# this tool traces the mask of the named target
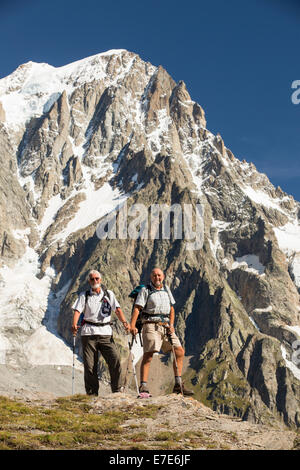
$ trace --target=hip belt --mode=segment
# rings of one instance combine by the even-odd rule
[[[144,321],[142,325],[144,325],[142,326],[149,324],[155,324],[160,326],[169,327],[169,323],[168,322],[156,321],[145,321],[145,323]]]
[[[93,322],[85,320],[84,319],[84,324],[86,324],[94,326],[101,326],[114,325],[114,322],[105,322],[107,323],[99,322]]]

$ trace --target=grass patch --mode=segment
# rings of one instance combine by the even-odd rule
[[[152,404],[147,404],[147,406],[138,406],[129,411],[131,417],[144,418],[150,418],[155,419],[160,411],[163,407],[164,406],[160,406]]]
[[[204,436],[202,432],[203,431],[187,431],[183,433],[183,438],[193,440],[197,440],[201,438],[201,440]]]
[[[86,395],[74,395],[76,396],[58,398],[45,406],[30,404],[25,404],[19,401],[0,396],[0,449],[89,449],[108,448],[117,446],[116,442],[121,443],[123,437],[135,449],[143,446],[142,442],[148,441],[146,433],[139,431],[128,436],[126,431],[120,426],[130,419],[155,419],[162,406],[151,405],[143,406],[139,405],[125,410],[109,411],[98,413],[92,409],[96,399]]]
[[[82,448],[86,449],[95,448],[108,438],[114,438],[122,433],[120,426],[128,418],[125,412],[113,411],[100,414],[94,414],[90,412],[92,408],[92,402],[90,397],[75,396],[70,398],[61,398],[52,403],[50,408],[25,405],[17,401],[0,396],[0,449],[39,449],[43,448],[50,449],[62,448],[67,449]]]
[[[160,448],[165,450],[170,449],[183,449],[187,448],[192,449],[203,448],[210,449],[214,449],[218,447],[216,442],[212,440],[207,436],[204,435],[202,431],[198,430],[190,430],[182,433],[167,431],[162,431],[156,434],[153,438],[154,441],[160,442]]]
[[[146,432],[142,431],[141,432],[135,433],[130,436],[130,441],[135,442],[144,442],[148,440],[149,438],[148,434]]]
[[[0,396],[0,450],[40,450],[79,449],[86,450],[109,449],[139,450],[156,448],[163,449],[190,449],[202,447],[209,448],[214,448],[216,444],[198,430],[192,430],[184,432],[177,432],[173,430],[163,429],[151,436],[144,428],[146,421],[157,418],[164,406],[151,404],[144,405],[139,403],[116,410],[102,411],[95,407],[96,398],[84,395],[60,398],[43,405],[39,404],[24,403]]]
[[[294,440],[293,447],[292,451],[293,450],[300,450],[300,431],[298,431],[298,434]]]
[[[179,433],[168,431],[161,431],[154,436],[154,440],[159,441],[176,441],[180,440],[180,436]]]

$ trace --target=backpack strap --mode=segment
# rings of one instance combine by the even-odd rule
[[[103,299],[104,297],[109,301],[107,302],[111,303],[107,288],[103,285],[102,284],[101,290],[103,290]],[[87,302],[88,297],[92,295],[90,291],[90,289],[89,289],[85,291],[85,304],[83,312],[85,312],[85,310]]]
[[[135,301],[138,295],[138,294],[142,288],[146,288],[148,294],[145,306],[143,308],[139,313],[136,323],[136,327],[138,331],[140,337],[141,345],[142,345],[141,331],[143,326],[142,315],[148,315],[149,317],[153,316],[157,316],[157,314],[149,314],[146,312],[144,312],[144,308],[145,309],[150,296],[152,294],[157,290],[149,283],[150,284],[144,285],[142,284],[135,287],[133,291],[128,296],[134,299],[131,312],[131,316],[132,316],[135,305]],[[164,289],[168,294],[171,304],[171,300],[170,295],[168,290],[164,288]]]
[[[85,311],[87,303],[88,297],[92,295],[90,291],[90,289],[89,289],[85,291],[85,303],[83,311],[80,317],[80,323],[82,327],[84,324],[85,323],[97,326],[101,326],[112,325],[114,324],[114,322],[100,323],[99,322],[95,323],[84,320]],[[106,288],[103,284],[101,288],[103,291],[103,295],[102,300],[105,297],[109,304],[111,304],[111,303],[107,288]]]
[[[150,284],[149,284],[145,287],[151,292],[149,292],[146,303],[143,309],[140,313],[144,313],[142,314],[147,315],[150,317],[153,316],[157,316],[160,314],[152,314],[145,312],[145,311],[150,295],[156,292],[157,290]],[[166,289],[165,284],[162,290],[161,288],[161,291],[163,291],[167,292],[169,298],[170,304],[171,305],[172,305],[169,291],[170,290]],[[164,316],[169,316],[169,314],[164,314]]]

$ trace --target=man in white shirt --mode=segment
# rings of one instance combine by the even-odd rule
[[[107,363],[111,379],[111,388],[113,393],[117,392],[121,390],[121,368],[119,355],[113,340],[111,324],[111,316],[114,311],[118,318],[123,324],[126,331],[130,332],[130,327],[113,292],[109,290],[104,291],[101,287],[101,276],[98,271],[94,270],[89,272],[89,278],[90,290],[81,293],[73,305],[72,308],[74,312],[73,316],[72,331],[75,337],[79,328],[78,323],[81,314],[84,314],[83,321],[83,325],[81,329],[81,337],[83,354],[84,372],[84,377],[86,393],[90,395],[98,395],[99,388],[98,373],[98,361],[100,352]]]

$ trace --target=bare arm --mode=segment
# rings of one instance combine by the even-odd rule
[[[80,313],[78,310],[74,310],[72,326],[72,331],[74,336],[76,336],[78,329],[79,329],[78,322],[79,319],[81,314]]]
[[[173,306],[172,305],[170,311],[169,324],[169,328],[171,333],[173,333],[175,331],[174,327],[175,315],[175,311]]]
[[[119,306],[117,309],[116,307],[116,311],[115,311],[118,318],[123,324],[123,325],[127,332],[130,331],[130,326],[126,320],[125,316],[123,312]]]
[[[131,323],[130,325],[132,334],[136,334],[137,333],[136,326],[136,322],[140,312],[141,311],[143,307],[139,306],[140,305],[135,305],[133,311],[131,319]]]

